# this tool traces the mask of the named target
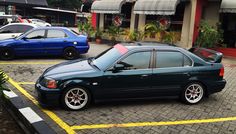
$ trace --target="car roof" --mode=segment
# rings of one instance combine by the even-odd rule
[[[37,27],[39,26],[31,23],[10,23],[6,25],[5,26],[12,25],[26,25],[31,26],[36,28]],[[3,26],[3,27],[4,27],[4,26]]]
[[[126,47],[126,48],[130,50],[139,49],[150,49],[165,50],[181,50],[182,48],[175,46],[177,45],[164,43],[156,42],[136,42],[134,43],[122,43],[120,44]]]
[[[63,27],[57,27],[51,26],[53,27],[38,27],[34,29],[35,31],[35,29],[39,30],[43,29],[41,30],[48,30],[46,29],[50,30],[48,29],[59,30],[71,30],[69,28]]]

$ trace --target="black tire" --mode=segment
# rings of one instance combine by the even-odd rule
[[[15,55],[13,51],[10,49],[6,49],[8,48],[0,50],[0,58],[4,60],[9,60],[14,59]]]
[[[72,110],[74,111],[81,110],[85,108],[90,104],[91,100],[91,95],[89,91],[87,89],[79,87],[71,87],[73,88],[69,88],[64,91],[61,97],[61,103],[64,108],[68,110]],[[73,92],[74,94],[74,95],[72,94]],[[79,92],[76,92],[77,91]]]
[[[196,104],[200,102],[204,97],[205,95],[205,91],[204,87],[201,83],[197,82],[191,82],[193,83],[189,83],[184,89],[180,97],[183,102],[187,104]]]
[[[79,54],[77,50],[76,52],[76,49],[72,47],[69,47],[65,49],[63,53],[64,58],[68,60],[72,60],[78,58]]]

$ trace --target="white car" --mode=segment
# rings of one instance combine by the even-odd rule
[[[50,26],[52,25],[40,19],[29,19],[30,22],[37,25],[42,26]]]
[[[18,36],[21,34],[26,32],[34,28],[38,27],[40,27],[34,24],[26,23],[11,23],[9,24],[8,24],[0,28],[0,40],[8,39],[17,37]]]

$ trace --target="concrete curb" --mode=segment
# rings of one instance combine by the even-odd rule
[[[15,115],[12,116],[14,116],[23,124],[25,128],[22,129],[25,131],[29,131],[25,133],[40,134],[56,134],[56,132],[46,124],[46,123],[34,110],[29,107],[28,107],[25,105],[20,97],[12,91],[3,91],[3,100],[5,104],[3,104],[13,112],[9,112]],[[25,130],[26,129],[28,130]]]

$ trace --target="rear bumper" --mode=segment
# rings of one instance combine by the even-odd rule
[[[78,46],[76,47],[77,51],[79,51],[80,54],[84,54],[88,52],[89,48],[90,48],[89,45],[87,46]]]
[[[222,91],[225,87],[226,83],[227,83],[225,79],[222,80],[208,83],[209,87],[208,85],[208,94],[211,94],[216,93]]]
[[[60,103],[60,99],[61,91],[58,89],[49,89],[44,87],[37,83],[35,86],[35,87],[37,94],[37,100],[39,101],[40,105],[45,106],[58,106]]]

